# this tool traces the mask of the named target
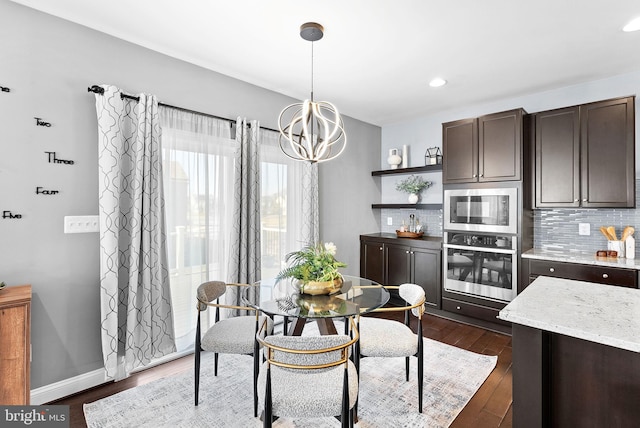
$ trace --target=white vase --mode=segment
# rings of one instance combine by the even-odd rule
[[[398,154],[398,150],[396,149],[390,149],[389,152],[389,156],[387,160],[388,164],[390,165],[391,169],[397,169],[399,164],[402,162],[402,158]]]
[[[415,204],[417,203],[419,199],[419,195],[414,193],[410,193],[408,197],[408,202],[411,204]]]

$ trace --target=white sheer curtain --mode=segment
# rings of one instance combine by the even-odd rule
[[[165,187],[171,291],[175,321],[176,343],[179,352],[193,346],[197,313],[195,303],[196,289],[203,282],[210,280],[228,281],[228,258],[231,232],[233,224],[234,190],[234,159],[238,156],[239,144],[231,138],[230,122],[174,108],[160,106],[160,115],[162,130],[163,159],[165,175]]]
[[[287,253],[298,249],[306,244],[318,241],[318,189],[317,164],[295,161],[284,156],[278,145],[279,133],[268,130],[261,130],[260,158],[261,162],[261,213],[262,279],[274,278],[283,266],[284,258]]]

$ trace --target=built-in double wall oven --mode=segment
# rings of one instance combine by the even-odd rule
[[[500,302],[510,302],[516,295],[518,272],[518,188],[514,187],[494,188],[444,189],[444,233],[443,246],[445,254],[443,258],[444,268],[444,291]]]

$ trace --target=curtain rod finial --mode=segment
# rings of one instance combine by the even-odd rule
[[[104,94],[104,88],[101,87],[97,85],[92,85],[94,86],[88,87],[88,92],[98,93],[102,95]]]

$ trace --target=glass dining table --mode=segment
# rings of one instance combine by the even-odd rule
[[[306,323],[311,320],[316,321],[320,334],[337,334],[333,318],[342,318],[366,313],[383,306],[389,301],[389,292],[380,284],[368,279],[347,275],[342,275],[344,280],[341,289],[333,294],[327,295],[311,295],[300,293],[295,284],[296,280],[289,278],[279,280],[271,279],[258,281],[255,285],[259,287],[259,296],[255,298],[246,294],[251,291],[246,289],[243,298],[244,303],[259,310],[267,315],[284,317],[286,330],[289,318],[295,319],[286,333],[290,335],[301,335]]]

